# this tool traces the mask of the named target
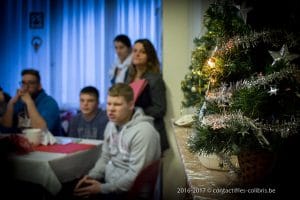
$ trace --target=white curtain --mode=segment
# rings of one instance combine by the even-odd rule
[[[108,72],[115,57],[113,42],[114,37],[118,34],[127,34],[131,39],[133,43],[136,39],[143,38],[147,38],[151,40],[156,48],[159,57],[161,58],[161,0],[6,0],[1,2],[0,12],[3,13],[0,25],[4,33],[0,35],[1,47],[1,63],[3,64],[0,68],[1,76],[0,81],[0,85],[13,96],[18,86],[17,84],[21,78],[20,73],[22,69],[31,67],[39,70],[41,74],[43,87],[47,93],[54,97],[62,108],[78,108],[79,104],[79,92],[84,86],[91,85],[95,86],[99,89],[100,95],[100,103],[105,103],[107,90],[110,85],[108,78]],[[30,28],[29,23],[29,17],[31,12],[43,12],[44,16],[43,28]],[[40,38],[42,43],[38,50],[34,49],[33,45],[31,44],[34,37]]]

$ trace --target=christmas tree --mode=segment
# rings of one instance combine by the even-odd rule
[[[285,13],[281,11],[281,18],[265,19],[268,12],[262,12],[261,8],[269,8],[268,3],[263,6],[259,5],[260,1],[238,2],[226,0],[216,2],[210,5],[204,16],[204,22],[207,32],[202,36],[194,40],[195,48],[192,53],[192,58],[189,72],[181,83],[181,87],[184,95],[183,106],[187,107],[194,106],[197,111],[193,125],[193,135],[189,139],[188,144],[191,151],[207,154],[213,153],[232,154],[237,154],[244,150],[265,149],[273,152],[278,150],[286,139],[299,133],[300,111],[299,47],[299,33],[297,29],[299,25],[295,23],[295,15],[290,15],[291,10]],[[261,21],[257,20],[257,16],[261,16]]]

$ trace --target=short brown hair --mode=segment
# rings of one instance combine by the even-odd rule
[[[133,101],[134,95],[132,88],[127,84],[125,83],[118,83],[114,84],[110,89],[109,88],[108,95],[114,97],[123,96],[127,102],[129,102]]]

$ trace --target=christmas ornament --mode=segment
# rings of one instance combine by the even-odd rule
[[[197,90],[195,86],[194,85],[191,89],[192,92],[196,92]]]
[[[270,96],[274,94],[275,95],[277,95],[277,92],[279,89],[273,86],[271,86],[270,89],[271,90],[267,92],[271,95]]]
[[[280,50],[281,51],[269,51],[269,52],[273,59],[274,60],[272,64],[271,64],[272,66],[276,64],[276,62],[277,62],[281,60],[286,60],[284,61],[289,62],[299,57],[299,55],[297,54],[290,54],[288,50],[288,48],[286,44],[284,44]]]
[[[245,3],[241,4],[243,5],[235,5],[235,6],[239,11],[239,13],[245,24],[247,23],[247,18],[248,12],[249,12],[254,8],[250,7],[246,7]]]

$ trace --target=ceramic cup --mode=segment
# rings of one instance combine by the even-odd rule
[[[44,136],[43,130],[41,129],[33,128],[29,128],[31,129],[25,129],[22,131],[25,136],[33,146],[34,144],[35,146],[40,145],[43,140]]]

